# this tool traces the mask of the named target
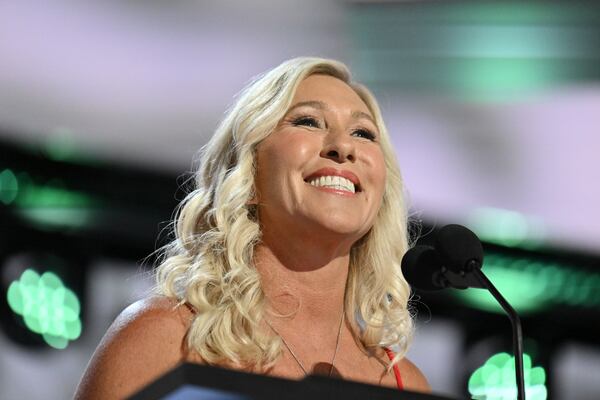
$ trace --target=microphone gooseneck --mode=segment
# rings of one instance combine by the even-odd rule
[[[498,302],[508,316],[512,325],[513,350],[515,357],[515,367],[517,386],[517,396],[519,400],[525,400],[525,390],[523,364],[522,330],[519,316],[513,308],[482,271],[484,253],[481,242],[473,232],[463,226],[453,224],[442,227],[436,236],[435,247],[418,245],[410,249],[404,256],[402,260],[402,270],[405,277],[411,286],[426,291],[438,290],[450,287],[459,289],[474,288],[480,288],[487,289]]]

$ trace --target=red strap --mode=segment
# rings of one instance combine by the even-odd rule
[[[393,368],[397,384],[399,390],[403,390],[403,385],[402,380],[399,369],[398,364],[394,364]],[[384,348],[384,349],[390,360],[391,362],[395,356],[395,355],[390,349],[386,348]]]

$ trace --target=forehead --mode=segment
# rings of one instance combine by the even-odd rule
[[[340,79],[328,75],[316,74],[306,78],[299,84],[292,101],[292,107],[295,103],[310,101],[320,101],[325,103],[331,108],[347,109],[349,111],[361,111],[371,115],[371,112],[365,103],[351,87]]]

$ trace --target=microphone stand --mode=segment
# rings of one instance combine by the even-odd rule
[[[513,352],[515,356],[515,367],[517,387],[517,396],[518,400],[525,400],[525,388],[524,377],[523,356],[522,331],[520,319],[513,308],[500,293],[481,270],[479,263],[475,260],[471,260],[468,264],[468,269],[477,279],[492,295],[498,302],[507,314],[511,322],[513,334]]]

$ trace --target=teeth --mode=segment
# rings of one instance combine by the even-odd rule
[[[337,176],[321,176],[313,179],[308,182],[310,184],[317,187],[326,187],[338,190],[349,191],[347,192],[355,193],[355,187],[353,183],[349,180],[343,177]]]

